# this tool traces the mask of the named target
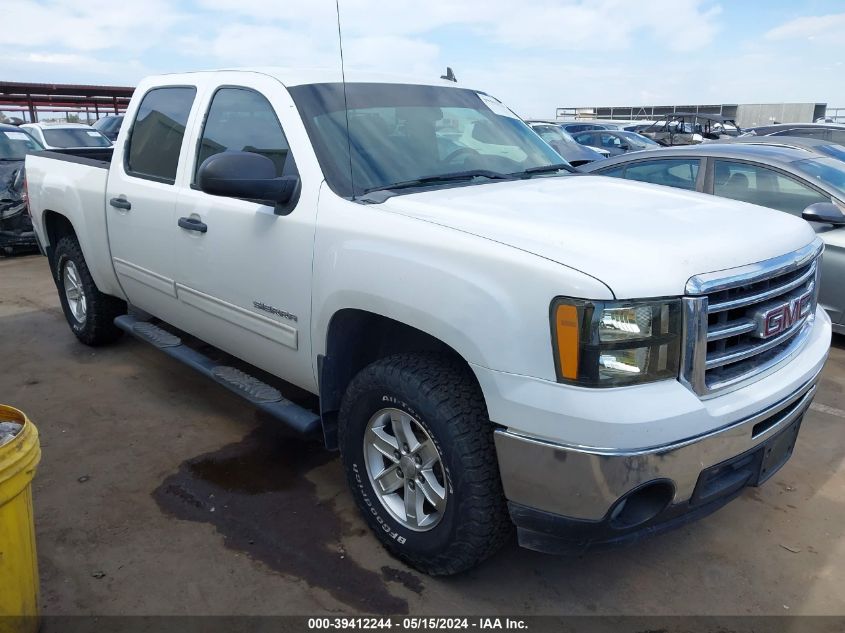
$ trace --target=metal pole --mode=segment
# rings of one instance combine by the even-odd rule
[[[30,122],[34,123],[38,122],[37,113],[33,103],[31,94],[27,94],[27,102],[30,118]]]

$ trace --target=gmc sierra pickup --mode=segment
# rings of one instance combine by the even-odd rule
[[[576,173],[500,100],[454,84],[374,76],[262,69],[178,74],[148,78],[137,87],[113,150],[94,157],[44,152],[26,157],[29,206],[71,330],[86,345],[104,345],[126,331],[210,377],[303,434],[315,434],[340,453],[354,498],[368,524],[393,555],[430,574],[452,574],[471,567],[493,553],[516,528],[521,545],[556,553],[637,539],[711,512],[748,486],[763,483],[789,458],[831,342],[831,320],[816,305],[821,244],[802,220],[743,203],[633,182]],[[284,398],[280,380],[319,396],[319,411]]]

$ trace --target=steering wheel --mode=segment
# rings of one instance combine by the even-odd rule
[[[478,155],[478,152],[471,148],[464,147],[456,149],[449,154],[443,159],[444,162],[449,163],[456,162],[456,159],[464,155],[470,156],[471,155]]]

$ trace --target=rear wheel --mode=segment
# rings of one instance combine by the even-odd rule
[[[126,303],[120,299],[101,293],[97,288],[91,276],[77,239],[73,236],[65,236],[56,243],[54,258],[54,274],[64,315],[72,331],[81,342],[93,346],[109,343],[119,338],[122,332],[113,324],[114,318],[126,312]]]
[[[355,499],[368,524],[392,554],[428,574],[453,574],[471,568],[495,552],[508,538],[512,530],[502,490],[493,442],[493,432],[480,390],[469,369],[443,356],[431,354],[402,354],[375,362],[355,377],[345,394],[339,417],[339,436],[344,465]]]

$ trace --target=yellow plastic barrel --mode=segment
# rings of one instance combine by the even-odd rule
[[[24,633],[35,632],[38,628],[38,612],[39,586],[33,514],[31,485],[40,457],[40,448],[37,429],[20,410],[0,404],[0,422],[8,421],[20,423],[24,426],[15,438],[0,447],[0,632],[10,629]]]

